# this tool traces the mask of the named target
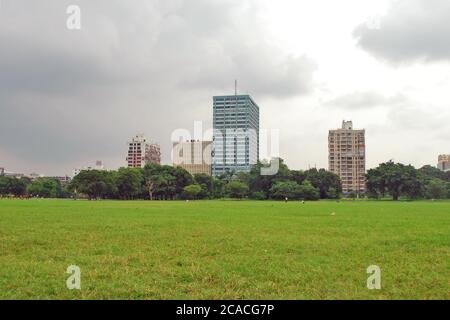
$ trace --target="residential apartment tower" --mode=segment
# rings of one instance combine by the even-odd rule
[[[353,192],[359,196],[364,194],[366,190],[365,179],[366,163],[365,140],[365,130],[354,130],[352,121],[343,121],[342,128],[329,131],[329,171],[330,171],[336,174],[341,178],[344,196]]]

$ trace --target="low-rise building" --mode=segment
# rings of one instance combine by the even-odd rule
[[[97,160],[94,166],[90,166],[78,168],[75,168],[72,173],[72,176],[68,178],[73,178],[78,175],[81,171],[87,171],[96,170],[100,171],[104,170],[104,165],[102,161],[101,160]]]
[[[212,141],[200,141],[190,140],[192,141],[180,142],[175,142],[173,145],[173,150],[172,155],[173,161],[173,165],[180,167],[184,169],[193,175],[198,174],[205,174],[211,176],[211,153]]]
[[[27,176],[26,175],[22,173],[18,173],[10,172],[5,171],[4,174],[4,176],[18,178],[18,179],[22,178]]]

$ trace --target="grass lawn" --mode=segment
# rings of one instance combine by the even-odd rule
[[[232,201],[178,202],[126,202],[104,201],[98,202],[63,200],[0,200],[0,299],[450,299],[450,202],[315,202],[302,203]],[[81,290],[68,290],[66,286],[66,269],[70,264],[81,267]],[[367,290],[367,269],[370,265],[378,265],[382,272],[382,290]]]

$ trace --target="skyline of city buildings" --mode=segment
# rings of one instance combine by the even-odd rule
[[[444,155],[439,155],[438,160],[438,166],[436,167],[442,171],[446,172],[450,171],[450,154],[446,154]]]
[[[213,135],[212,158],[212,176],[219,176],[228,172],[250,172],[251,166],[256,164],[259,160],[259,122],[260,120],[259,107],[251,97],[250,95],[236,95],[213,96]]]
[[[193,140],[173,143],[173,152],[172,165],[182,167],[193,175],[201,173],[214,176],[219,176],[228,172],[240,173],[250,171],[252,166],[259,161],[259,129],[260,112],[259,107],[250,95],[235,95],[213,96],[213,141],[198,141]],[[353,129],[353,122],[344,120],[340,129],[329,130],[328,139],[328,170],[338,175],[341,179],[344,195],[354,192],[358,195],[364,194],[366,190],[365,180],[366,166],[366,152],[365,129],[357,130]],[[147,142],[143,134],[138,134],[128,141],[128,151],[126,159],[128,168],[143,168],[147,163],[161,164],[161,149],[159,144]],[[98,160],[94,166],[74,169],[71,176],[64,175],[54,177],[61,181],[72,178],[84,170],[104,170],[103,162]],[[34,179],[45,176],[37,173],[26,174],[10,172],[0,166],[0,176],[23,177]],[[450,154],[443,154],[438,156],[437,169],[446,172],[450,171]]]
[[[179,142],[173,142],[173,165],[180,167],[188,171],[191,175],[200,174],[205,174],[211,177],[211,155],[212,141],[201,141],[189,140],[191,141]]]
[[[344,120],[342,124],[342,128],[329,131],[328,145],[329,155],[329,171],[335,173],[341,178],[343,193],[348,194],[353,192],[359,195],[364,194],[366,189],[365,180],[366,167],[365,136],[365,130],[354,130],[352,121],[346,121]]]

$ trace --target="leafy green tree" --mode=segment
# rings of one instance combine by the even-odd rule
[[[442,180],[438,179],[433,179],[427,184],[426,189],[426,194],[427,198],[432,199],[443,199],[447,197],[448,193],[448,183]]]
[[[209,198],[213,198],[213,193],[214,181],[213,177],[210,176],[205,174],[195,174],[194,176],[194,180],[196,184],[197,184],[201,187],[201,191],[198,197],[202,199]]]
[[[173,168],[169,166],[162,166],[162,172],[158,177],[156,181],[156,188],[157,194],[160,199],[167,200],[172,199],[176,193],[177,189],[176,184],[176,179],[173,173]]]
[[[172,196],[177,196],[182,194],[184,190],[184,186],[185,187],[194,183],[194,179],[190,173],[184,169],[180,167],[176,167],[174,168],[169,166],[167,167],[173,169],[171,170],[169,169],[170,174],[173,175],[175,184],[175,194]]]
[[[200,185],[196,184],[192,184],[185,187],[184,188],[183,194],[186,199],[191,199],[189,200],[197,199],[198,195],[202,192],[202,188]]]
[[[213,178],[212,197],[214,199],[219,199],[224,197],[225,195],[225,188],[226,182],[220,179],[214,178]]]
[[[307,179],[307,175],[304,171],[298,170],[292,170],[291,173],[291,179],[297,183],[298,185],[302,185],[305,180]]]
[[[309,180],[305,180],[300,187],[300,198],[302,198],[305,200],[310,200],[314,201],[320,199],[320,191],[312,185],[312,184]]]
[[[423,167],[418,170],[423,177],[428,182],[433,179],[438,179],[449,182],[450,175],[447,173],[442,171],[435,167],[428,165]]]
[[[403,166],[403,172],[404,182],[401,191],[408,199],[417,199],[424,198],[426,193],[425,187],[426,183],[419,171],[409,164],[408,166]]]
[[[27,190],[27,180],[22,178],[21,179],[13,178],[10,182],[10,193],[17,197],[23,196],[26,194]]]
[[[165,165],[163,166],[155,164],[149,164],[144,167],[143,174],[144,184],[151,200],[157,197],[161,199],[172,199],[182,195],[185,187],[194,183],[194,180],[191,174],[181,167],[174,167]]]
[[[321,199],[333,199],[340,198],[342,191],[342,184],[339,176],[335,174],[324,169],[317,170],[316,167],[305,172],[306,179],[303,180],[309,180],[313,186],[319,190]]]
[[[248,177],[248,186],[252,192],[263,192],[266,198],[270,198],[270,191],[275,182],[282,181],[289,181],[293,178],[291,172],[287,166],[282,159],[278,159],[279,161],[279,165],[278,172],[274,175],[262,175],[261,173],[263,168],[267,168],[270,164],[266,162],[259,162],[253,166]]]
[[[446,198],[449,199],[450,199],[450,182],[448,182],[447,185],[447,194]]]
[[[0,195],[5,196],[10,195],[11,193],[11,182],[12,178],[3,176],[0,176]]]
[[[217,177],[220,180],[226,182],[224,183],[228,183],[230,182],[234,179],[235,175],[235,171],[233,170],[229,171],[227,171],[223,174]]]
[[[260,191],[256,191],[258,192],[252,192],[250,196],[251,199],[256,200],[267,200],[265,193]]]
[[[147,191],[149,196],[150,200],[153,200],[157,190],[156,191],[159,175],[161,175],[163,171],[162,166],[158,164],[148,164],[144,167],[143,172],[143,178],[145,185]]]
[[[248,195],[249,191],[249,187],[244,183],[239,181],[232,181],[225,185],[225,192],[230,198],[241,199]]]
[[[292,199],[298,199],[303,195],[303,191],[300,186],[296,182],[292,181],[277,181],[279,182],[275,182],[270,191],[271,197],[273,199],[284,200],[285,198]]]
[[[13,195],[17,197],[18,197],[22,196],[26,194],[27,185],[30,183],[29,179],[25,178],[21,178],[0,176],[0,195],[4,196],[9,195]]]
[[[57,197],[63,199],[67,199],[72,197],[73,196],[73,192],[70,189],[68,184],[60,184],[58,188],[57,189]]]
[[[114,179],[115,173],[105,171],[93,170],[82,170],[78,175],[74,177],[69,186],[69,190],[71,190],[75,195],[79,193],[83,194],[88,196],[90,200],[109,197],[111,198],[115,196],[117,190]]]
[[[116,178],[116,184],[119,195],[119,197],[125,199],[129,199],[127,200],[133,199],[140,194],[142,190],[141,191],[142,179],[143,179],[141,170],[138,168],[119,168]]]
[[[58,193],[57,192],[59,183],[60,182],[56,180],[51,178],[38,178],[31,182],[32,183],[27,186],[27,192],[30,196],[48,198],[56,198]]]
[[[402,164],[391,162],[380,164],[377,168],[369,170],[366,175],[367,183],[367,187],[370,194],[378,194],[383,196],[387,193],[391,195],[394,201],[399,200],[400,196],[404,195],[410,198],[415,198],[420,197],[423,193],[423,184],[420,179],[420,176],[415,168],[411,166],[406,166]]]

